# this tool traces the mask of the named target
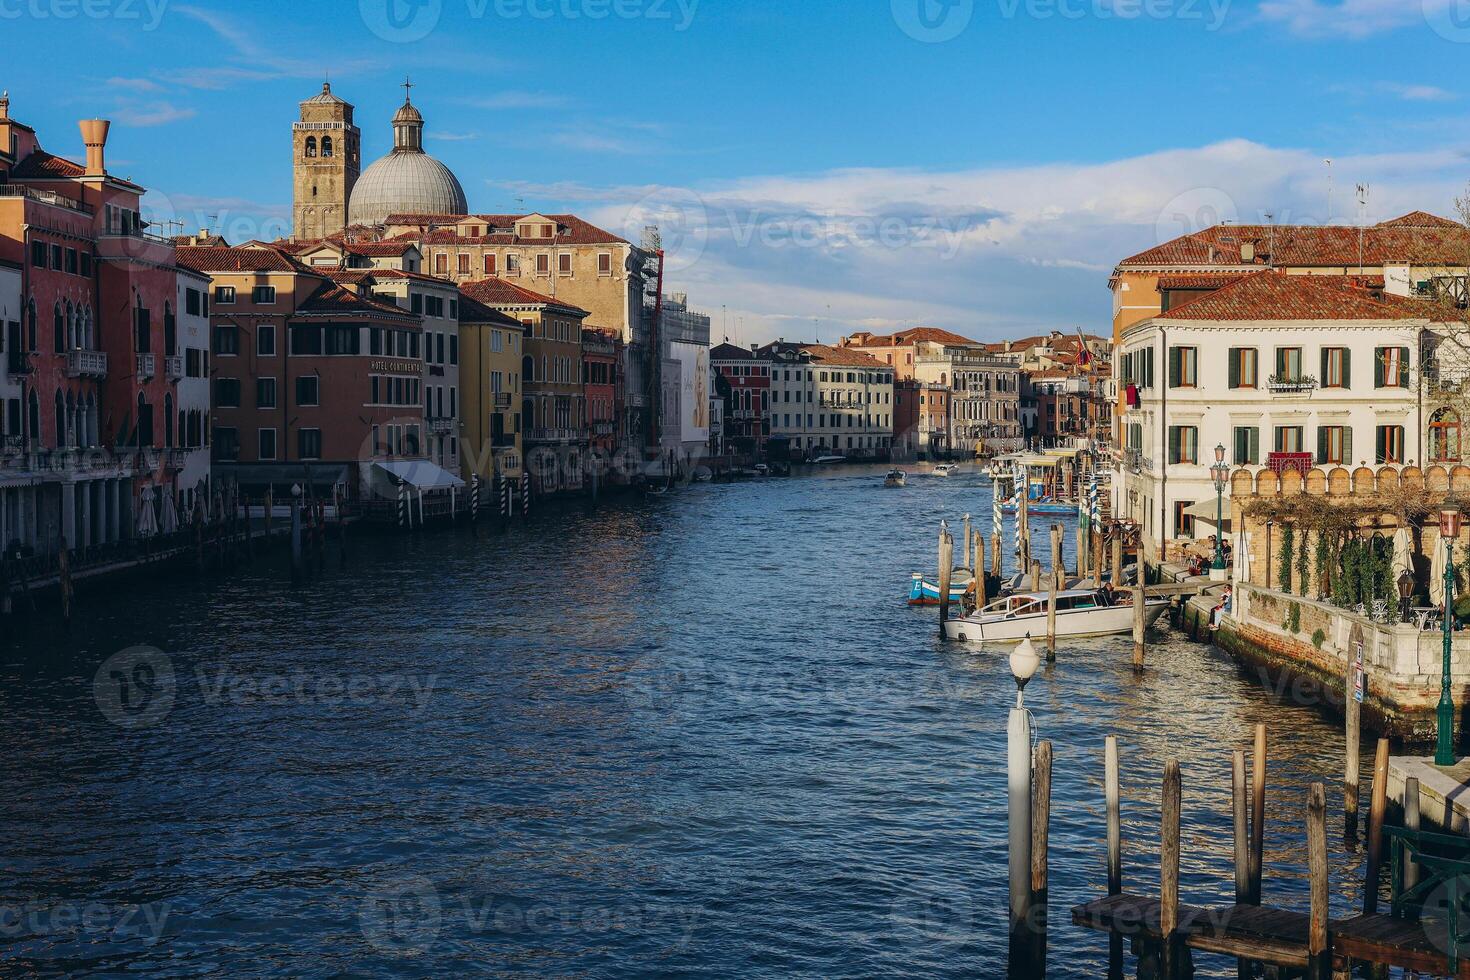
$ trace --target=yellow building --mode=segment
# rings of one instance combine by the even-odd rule
[[[523,465],[521,397],[522,393],[521,371],[526,328],[521,321],[488,307],[469,296],[462,296],[459,303],[460,377],[463,385],[461,463],[466,480],[477,474],[492,487],[497,476],[519,481]]]

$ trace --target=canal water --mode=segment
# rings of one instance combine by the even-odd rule
[[[84,589],[70,634],[6,624],[0,643],[0,972],[438,976],[762,975],[767,976],[996,975],[1006,960],[1006,713],[1015,695],[1004,652],[939,642],[934,613],[904,606],[909,573],[934,566],[937,522],[975,512],[989,538],[990,486],[977,474],[933,479],[918,468],[905,489],[883,489],[881,468],[840,468],[784,479],[685,488],[664,498],[545,508],[503,533],[462,529],[352,541],[347,563],[293,591],[278,555],[226,578],[179,576],[159,585]],[[1264,900],[1306,909],[1304,814],[1309,781],[1327,781],[1335,915],[1361,902],[1362,850],[1341,837],[1341,728],[1302,691],[1269,691],[1213,648],[1188,642],[1159,624],[1142,678],[1131,673],[1129,637],[1066,644],[1026,691],[1040,735],[1056,745],[1051,841],[1051,976],[1092,977],[1106,970],[1107,938],[1072,927],[1066,910],[1101,893],[1103,880],[1102,738],[1117,733],[1122,750],[1125,884],[1156,893],[1159,783],[1167,758],[1183,764],[1183,901],[1225,902],[1231,893],[1229,757],[1264,720],[1272,736]],[[1199,976],[1234,976],[1233,962],[1199,956]]]

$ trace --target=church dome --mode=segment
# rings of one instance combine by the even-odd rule
[[[348,207],[348,224],[382,224],[388,216],[394,214],[465,214],[468,210],[465,194],[457,178],[446,166],[422,150],[423,117],[407,100],[393,118],[394,146],[392,151],[366,168],[354,184]]]

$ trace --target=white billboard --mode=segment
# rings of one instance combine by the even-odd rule
[[[670,346],[671,359],[679,363],[679,403],[678,410],[680,441],[687,443],[707,443],[709,436],[709,346],[674,341]]]

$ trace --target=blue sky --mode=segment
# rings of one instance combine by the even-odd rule
[[[1448,215],[1470,176],[1470,92],[1462,81],[1470,43],[1470,0],[743,0],[336,0],[215,4],[146,0],[0,0],[0,36],[13,115],[37,127],[48,150],[80,156],[76,119],[100,114],[114,120],[109,166],[157,190],[148,203],[157,218],[216,224],[234,240],[282,232],[290,207],[289,125],[326,74],[355,106],[369,161],[384,153],[405,74],[428,123],[427,147],[459,175],[473,210],[573,211],[636,240],[644,223],[658,222],[671,249],[671,281],[742,342],[934,323],[985,340],[1047,328],[1105,330],[1110,313],[1106,274],[1120,257],[1216,219],[1357,222],[1354,184],[1370,183],[1369,220],[1420,208]],[[1327,157],[1335,190],[1329,216]]]

